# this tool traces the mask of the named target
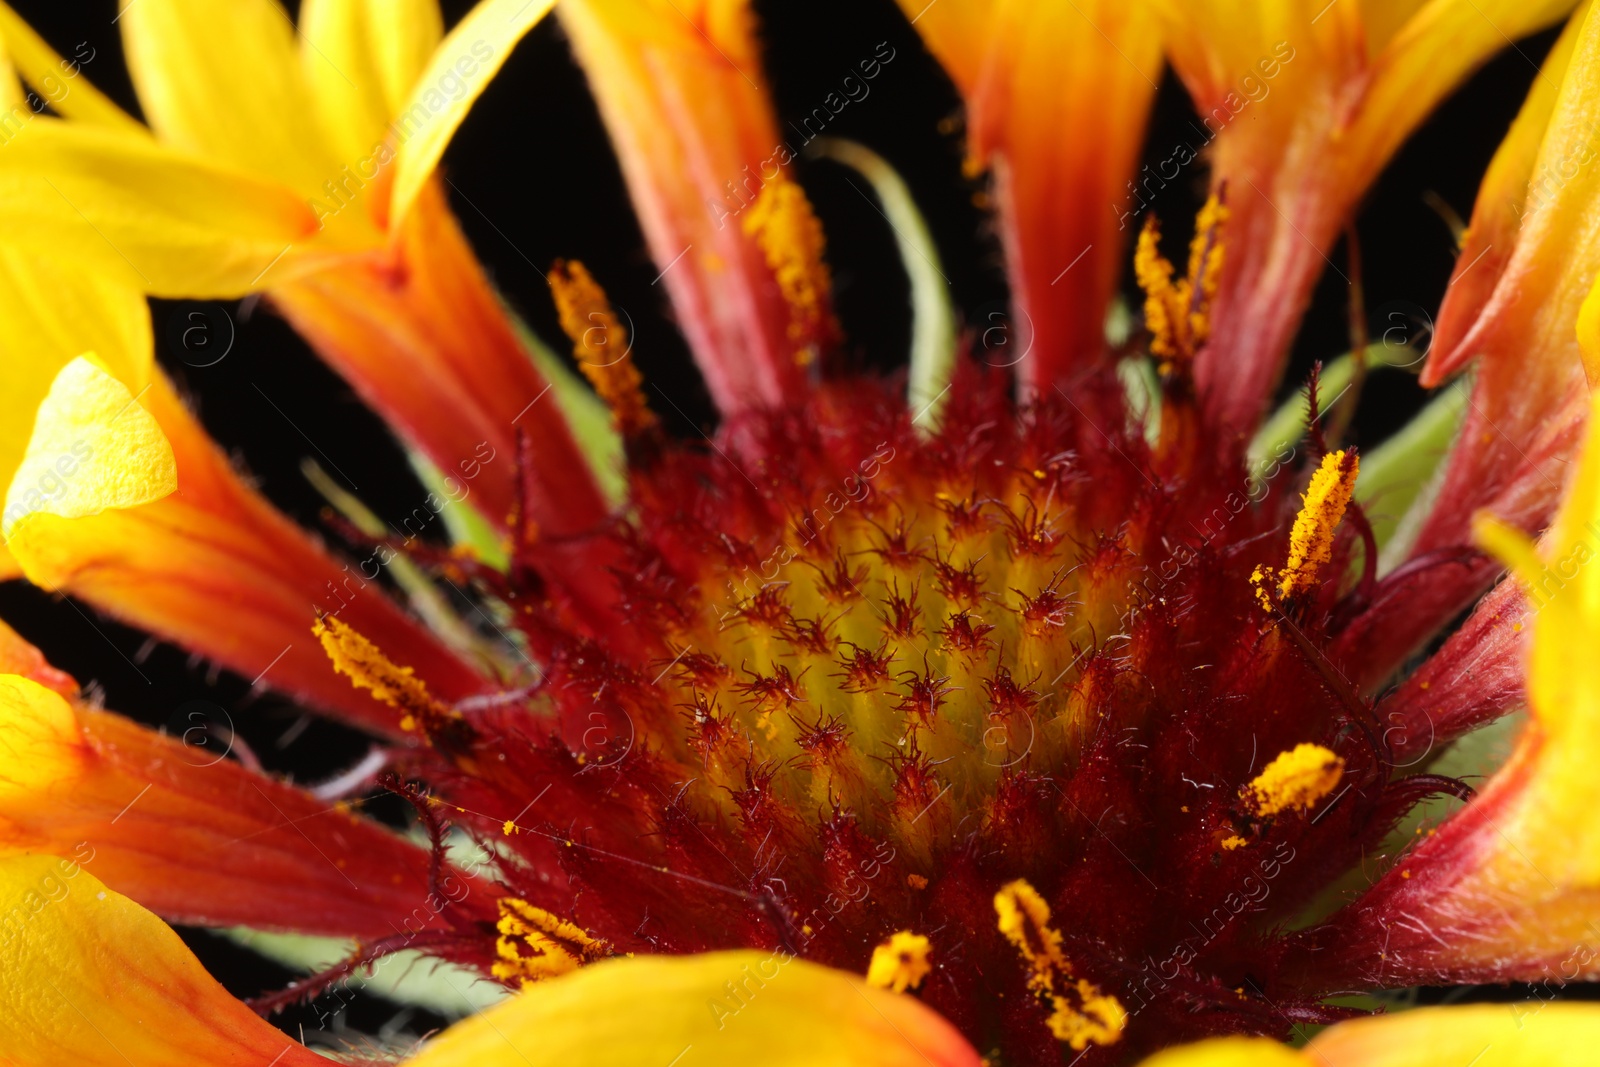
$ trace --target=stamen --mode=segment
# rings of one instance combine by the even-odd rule
[[[1003,887],[994,898],[999,931],[1014,945],[1031,970],[1027,986],[1053,1009],[1046,1022],[1054,1036],[1079,1052],[1089,1044],[1110,1045],[1119,1040],[1128,1018],[1119,1001],[1085,979],[1074,978],[1071,967],[1062,950],[1062,935],[1049,925],[1052,910],[1040,894],[1025,880],[1016,880]]]
[[[818,357],[817,344],[832,334],[831,279],[822,257],[825,245],[822,228],[800,186],[783,175],[764,186],[743,221],[743,233],[756,239],[790,309],[789,338],[801,346],[795,353],[796,364],[805,366]]]
[[[317,619],[312,628],[336,671],[349,677],[357,689],[370,689],[376,699],[405,713],[400,723],[401,728],[408,731],[416,730],[419,722],[430,728],[449,720],[460,719],[459,712],[435,699],[410,667],[402,667],[389,660],[373,642],[336,617],[330,615]]]
[[[1229,213],[1220,191],[1210,195],[1197,216],[1194,236],[1191,241],[1187,280],[1189,288],[1188,328],[1192,351],[1198,351],[1209,338],[1211,306],[1218,288],[1224,260],[1224,247],[1221,240],[1221,234]]]
[[[866,977],[868,984],[900,993],[918,988],[932,968],[929,958],[931,954],[931,942],[926,936],[904,930],[894,933],[887,941],[875,947]]]
[[[1343,774],[1344,760],[1325,747],[1310,743],[1302,743],[1276,757],[1243,791],[1247,803],[1258,817],[1268,818],[1291,808],[1304,812],[1336,788]]]
[[[548,278],[562,327],[574,344],[574,354],[580,369],[610,409],[616,429],[629,440],[656,426],[658,420],[648,406],[642,391],[642,377],[632,359],[630,341],[626,329],[621,325],[606,295],[580,261],[556,261]]]
[[[1198,213],[1194,237],[1191,241],[1187,277],[1175,279],[1175,268],[1159,251],[1160,225],[1154,216],[1147,216],[1137,243],[1135,258],[1135,277],[1146,294],[1145,323],[1151,336],[1150,353],[1162,359],[1162,373],[1170,372],[1176,363],[1190,361],[1209,339],[1211,307],[1219,283],[1223,260],[1222,229],[1229,214],[1220,194],[1213,194]]]
[[[1250,579],[1263,606],[1270,611],[1280,602],[1315,590],[1319,568],[1331,559],[1335,534],[1351,499],[1359,471],[1359,458],[1353,450],[1340,450],[1326,454],[1306,491],[1290,536],[1290,546],[1285,567],[1280,572],[1261,565],[1255,568]],[[1275,588],[1269,590],[1268,585],[1275,582]]]
[[[1179,355],[1177,323],[1184,321],[1182,308],[1187,302],[1187,293],[1182,291],[1185,283],[1173,281],[1174,266],[1159,252],[1160,228],[1155,215],[1147,215],[1137,242],[1134,266],[1137,281],[1145,293],[1145,325],[1151,336],[1149,347],[1152,354],[1170,361]]]
[[[581,927],[517,898],[505,897],[498,901],[500,916],[497,923],[496,961],[492,966],[493,976],[503,982],[518,981],[524,989],[542,979],[566,974],[610,953],[608,942],[590,937]]]

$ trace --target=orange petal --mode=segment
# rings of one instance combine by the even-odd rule
[[[1105,352],[1104,320],[1121,271],[1124,246],[1139,218],[1140,200],[1127,192],[1142,144],[1148,110],[1161,73],[1159,24],[1150,5],[1109,0],[1064,4],[1031,0],[938,0],[899,0],[902,8],[955,80],[967,102],[969,149],[973,163],[993,168],[1016,318],[1014,335],[1022,352],[1016,370],[1033,388],[1044,389]]]
[[[0,674],[0,847],[76,857],[108,885],[173,921],[210,926],[238,925],[373,940],[405,931],[440,930],[445,900],[429,893],[427,851],[349,810],[224,759],[231,738],[225,722],[184,725],[186,741],[165,737],[116,715],[76,705],[22,677]],[[464,901],[476,884],[454,871],[440,885],[451,901]]]
[[[0,621],[0,674],[15,674],[35,682],[64,696],[75,697],[80,687],[74,678],[51,665],[40,651],[5,623]]]
[[[881,1067],[979,1067],[980,1058],[950,1024],[914,998],[869,986],[861,977],[796,959],[781,952],[735,951],[692,956],[648,956],[602,962],[532,986],[514,998],[453,1026],[407,1063],[417,1067],[535,1067],[581,1064],[591,1067],[633,1067],[642,1063],[679,1067],[758,1063],[772,1067],[849,1067],[868,1063]]]
[[[1163,0],[1171,59],[1194,99],[1207,134],[1194,150],[1211,146],[1214,188],[1226,181],[1232,210],[1228,257],[1213,318],[1212,342],[1197,364],[1196,375],[1215,415],[1238,428],[1253,428],[1277,381],[1297,324],[1351,210],[1397,147],[1424,117],[1478,65],[1513,39],[1549,25],[1575,6],[1573,0],[1520,3],[1513,0],[1444,0],[1392,9],[1373,18],[1358,4],[1289,0]]]
[[[331,1062],[295,1043],[227,993],[166,924],[134,902],[106,887],[73,860],[26,854],[0,859],[0,891],[9,907],[0,923],[7,980],[0,984],[0,1031],[5,1037],[4,1062],[10,1067],[182,1067],[205,1064],[209,1067],[326,1067]]]
[[[272,290],[272,299],[301,333],[407,441],[419,448],[441,471],[469,483],[479,509],[503,529],[516,503],[518,431],[529,436],[535,465],[531,510],[542,531],[556,538],[589,532],[604,520],[608,511],[593,477],[544,382],[527,355],[451,213],[437,182],[432,182],[406,218],[392,253],[376,253]]]
[[[827,279],[817,256],[821,238],[787,167],[846,103],[840,95],[780,135],[762,72],[747,0],[571,0],[558,9],[612,136],[650,250],[714,399],[724,414],[787,402],[825,341],[832,321],[826,297]],[[795,306],[807,293],[815,302],[809,307]]]
[[[415,667],[441,699],[452,700],[484,690],[489,682],[398,609],[373,582],[393,552],[382,548],[354,564],[340,564],[246,485],[187,412],[166,381],[158,376],[134,403],[157,423],[175,458],[178,492],[129,507],[134,498],[81,499],[63,514],[28,508],[26,519],[13,528],[9,546],[30,579],[45,588],[75,595],[119,618],[218,661],[246,677],[311,700],[364,726],[400,736],[398,712],[355,690],[332,671],[309,629],[318,614],[333,612],[370,637],[398,662]],[[148,473],[127,468],[133,453],[105,449],[82,464],[108,490],[126,488]],[[52,394],[34,431],[37,438],[57,422],[72,423],[74,396]],[[10,499],[26,501],[27,484],[14,480]],[[86,473],[68,484],[88,487]]]

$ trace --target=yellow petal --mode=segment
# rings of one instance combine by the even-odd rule
[[[1304,1062],[1315,1067],[1475,1067],[1581,1067],[1592,1062],[1600,1033],[1600,1006],[1574,1003],[1531,1002],[1424,1008],[1340,1023],[1321,1032],[1306,1046]]]
[[[1139,1067],[1581,1067],[1591,1062],[1594,1045],[1600,1038],[1600,1007],[1588,1004],[1532,1002],[1424,1008],[1346,1021],[1323,1030],[1300,1051],[1267,1039],[1234,1037],[1209,1040],[1169,1049],[1141,1061]]]
[[[8,4],[0,2],[0,51],[8,54],[18,73],[31,85],[38,96],[47,101],[56,113],[79,122],[110,127],[144,137],[148,133],[143,126],[92,85],[82,71],[82,64],[96,56],[86,43],[79,45],[72,59],[61,58]]]
[[[172,449],[153,417],[142,407],[128,387],[84,357],[73,359],[58,373],[38,411],[29,444],[8,489],[3,530],[9,540],[30,517],[41,513],[73,518],[95,515],[109,508],[128,508],[155,501],[177,489],[176,467]]]
[[[1324,1067],[1308,1057],[1281,1043],[1263,1038],[1229,1037],[1202,1041],[1165,1050],[1141,1061],[1138,1067]]]
[[[298,1045],[231,996],[205,970],[177,935],[157,917],[103,885],[74,859],[35,855],[0,858],[0,898],[6,909],[0,923],[7,979],[0,986],[0,1033],[5,1034],[4,1061],[8,1067],[178,1067],[205,1064],[209,1067],[327,1067],[328,1061]]]
[[[649,1064],[695,1067],[730,1064],[761,1064],[765,1067],[978,1067],[979,1058],[952,1026],[914,998],[870,987],[861,977],[770,952],[742,951],[678,957],[650,956],[602,962],[535,985],[514,998],[450,1028],[407,1063],[413,1067],[568,1067],[632,1067]]]
[[[126,5],[120,18],[129,71],[150,125],[164,142],[255,174],[270,177],[306,194],[317,189],[337,171],[339,163],[321,133],[296,46],[293,26],[278,0],[140,0]]]
[[[395,114],[393,132],[399,145],[390,211],[391,224],[402,221],[438,164],[449,141],[487,84],[509,57],[516,43],[554,7],[555,0],[481,0],[439,45]]]
[[[300,11],[301,54],[312,95],[341,163],[351,164],[371,156],[438,45],[443,33],[438,0],[305,0]]]
[[[54,119],[38,118],[0,152],[0,225],[9,244],[109,272],[133,272],[148,294],[175,297],[227,297],[247,294],[262,285],[270,267],[273,283],[318,265],[317,250],[338,251],[322,241],[312,250],[305,243],[318,234],[319,222],[311,206],[282,186],[253,179],[237,171],[163,149],[152,141]]]
[[[62,367],[85,351],[95,351],[114,376],[136,391],[148,381],[153,354],[147,303],[136,286],[85,267],[0,249],[0,483],[9,485],[26,450],[37,410]],[[0,547],[0,577],[14,576],[17,571],[8,551]]]

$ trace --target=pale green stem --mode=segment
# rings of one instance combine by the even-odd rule
[[[950,299],[948,278],[943,273],[935,243],[906,183],[888,162],[873,151],[853,141],[825,137],[813,143],[809,151],[855,169],[872,187],[882,205],[880,210],[895,235],[902,263],[910,281],[913,316],[908,401],[913,414],[913,424],[927,432],[936,429],[955,366],[956,350],[955,314]]]

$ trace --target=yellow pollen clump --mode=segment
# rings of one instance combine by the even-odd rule
[[[1310,743],[1302,743],[1278,756],[1242,791],[1256,816],[1269,817],[1290,809],[1305,811],[1336,788],[1343,774],[1344,760],[1326,747]]]
[[[578,367],[608,406],[619,433],[630,439],[655,426],[657,419],[647,405],[642,389],[643,379],[632,360],[629,339],[605,293],[580,261],[556,261],[548,278],[562,327],[572,341]]]
[[[1175,268],[1159,251],[1160,229],[1155,216],[1147,216],[1135,247],[1135,277],[1146,295],[1145,322],[1151,337],[1149,351],[1163,361],[1163,371],[1170,370],[1175,362],[1191,360],[1209,338],[1211,307],[1219,284],[1223,262],[1221,233],[1229,212],[1219,196],[1213,193],[1199,212],[1191,242],[1187,276],[1175,280]]]
[[[929,958],[931,954],[931,942],[926,936],[906,930],[894,933],[889,940],[875,947],[865,980],[870,985],[899,993],[918,988],[932,968]]]
[[[831,279],[822,257],[825,244],[822,228],[800,186],[783,175],[763,187],[743,219],[743,232],[756,240],[791,311],[787,337],[801,346],[796,350],[795,361],[804,366],[816,357],[816,343],[831,333]]]
[[[374,643],[344,622],[331,615],[317,619],[312,628],[336,671],[349,677],[357,689],[370,689],[376,699],[405,713],[400,722],[401,728],[408,731],[415,729],[420,718],[426,724],[459,717],[459,713],[435,699],[410,667],[402,667],[390,661]]]
[[[1028,987],[1053,1009],[1046,1022],[1054,1036],[1079,1052],[1089,1044],[1111,1045],[1119,1040],[1128,1018],[1119,1001],[1085,979],[1076,978],[1062,950],[1062,935],[1049,925],[1051,910],[1047,902],[1027,881],[1018,879],[1002,887],[994,899],[999,931],[1013,944],[1030,968]]]
[[[1359,458],[1352,449],[1327,453],[1311,480],[1291,532],[1289,550],[1285,566],[1280,571],[1258,565],[1253,571],[1250,580],[1263,607],[1270,611],[1276,603],[1315,590],[1319,569],[1330,560],[1336,532],[1352,497],[1359,470]]]
[[[542,979],[568,973],[609,953],[609,943],[592,937],[575,924],[517,898],[505,897],[498,900],[499,918],[497,924],[496,961],[492,966],[492,976],[503,982],[517,981],[523,989]]]

